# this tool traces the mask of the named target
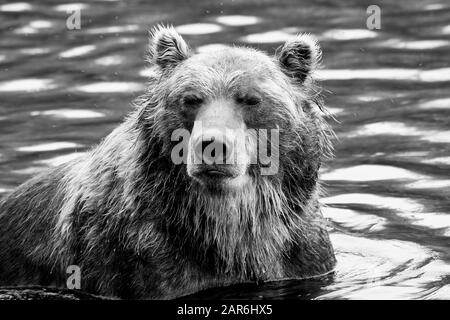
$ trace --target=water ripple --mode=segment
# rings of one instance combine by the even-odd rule
[[[5,82],[0,82],[0,92],[34,92],[47,90],[51,90],[56,88],[59,86],[51,79],[43,79],[31,78],[29,79],[22,79],[12,80]]]
[[[0,6],[0,11],[5,12],[16,12],[31,11],[33,8],[31,4],[23,2],[15,2],[17,3],[12,3],[1,5]]]
[[[410,171],[408,170],[391,166],[381,165],[360,165],[351,167],[336,169],[321,175],[321,179],[331,181],[335,180],[358,181],[376,181],[380,180],[403,179],[423,179],[424,176]]]
[[[48,116],[56,118],[71,119],[82,119],[97,118],[104,117],[105,114],[97,111],[78,109],[55,109],[57,110],[34,111],[29,114],[32,116]]]
[[[242,26],[253,25],[259,23],[261,19],[257,17],[253,16],[237,15],[231,15],[227,16],[221,16],[216,18],[216,22],[229,26]]]
[[[207,23],[195,23],[193,24],[189,24],[177,26],[176,29],[180,34],[189,35],[199,35],[215,33],[220,32],[223,28],[220,26],[215,24]]]

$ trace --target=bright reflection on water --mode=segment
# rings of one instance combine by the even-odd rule
[[[52,50],[49,48],[24,48],[26,49],[21,49],[20,52],[21,53],[29,55],[36,55],[49,53]],[[1,58],[0,60],[1,62]]]
[[[32,116],[48,116],[58,118],[74,119],[78,119],[95,118],[104,117],[104,114],[96,111],[88,110],[62,109],[57,109],[59,110],[36,111],[31,113]]]
[[[334,1],[309,2],[285,1],[281,4],[274,0],[248,5],[241,1],[217,2],[202,0],[194,2],[168,1],[159,2],[138,0],[131,2],[120,1],[34,2],[16,2],[0,4],[0,25],[3,31],[0,41],[0,196],[46,168],[56,166],[79,157],[111,131],[132,108],[131,100],[144,90],[147,77],[153,74],[144,61],[147,45],[147,29],[157,23],[172,24],[198,52],[219,50],[228,44],[250,45],[271,52],[285,41],[295,39],[297,32],[311,32],[319,38],[324,51],[323,68],[314,75],[323,82],[329,121],[337,133],[335,159],[325,164],[321,173],[326,192],[321,201],[338,260],[334,274],[325,278],[267,283],[259,286],[252,284],[209,290],[193,296],[197,298],[260,298],[283,297],[305,299],[450,298],[450,94],[449,4],[406,0],[384,3],[381,31],[365,29],[366,12],[359,2],[349,2],[338,10]],[[67,10],[82,9],[81,30],[66,31]]]
[[[425,5],[424,9],[427,10],[438,10],[443,9],[447,7],[448,7],[448,5],[441,3],[431,3],[433,4],[429,4]]]
[[[429,159],[425,159],[421,162],[425,163],[434,164],[445,164],[450,165],[450,157],[438,157],[436,158]]]
[[[137,25],[126,25],[124,26],[117,26],[107,27],[93,28],[88,30],[87,33],[92,34],[106,34],[121,33],[137,31],[139,30],[139,26]]]
[[[20,79],[16,80],[12,80],[5,82],[0,82],[0,92],[30,92],[48,90],[55,89],[58,85],[51,79]]]
[[[50,28],[54,25],[51,21],[43,20],[35,20],[24,26],[13,31],[18,34],[28,34],[39,33],[41,29],[46,29]]]
[[[442,99],[436,99],[428,101],[425,102],[420,104],[420,108],[427,109],[450,109],[450,98],[444,98]]]
[[[441,288],[443,284],[438,284],[433,288],[426,287],[428,283],[439,283],[442,278],[450,275],[450,268],[446,265],[434,261],[433,252],[425,247],[408,242],[393,240],[373,240],[341,234],[334,234],[331,238],[336,245],[338,256],[338,262],[336,270],[336,278],[341,280],[325,288],[330,291],[317,298],[324,299],[345,297],[349,299],[399,299],[424,298]]]
[[[347,194],[342,194],[324,198],[322,200],[323,203],[331,205],[341,204],[371,206],[378,208],[384,208],[398,211],[399,212],[407,211],[408,212],[419,212],[423,209],[423,205],[413,199],[396,197],[386,196],[382,196],[374,194],[364,193],[349,193]]]
[[[180,34],[185,35],[198,35],[214,33],[218,32],[222,30],[222,27],[218,25],[209,23],[195,23],[193,24],[181,25],[176,27],[176,29]]]
[[[145,88],[144,84],[140,83],[126,82],[102,82],[98,83],[94,83],[86,85],[75,87],[75,90],[88,93],[115,93],[124,92],[126,93],[143,91]]]
[[[353,210],[347,209],[343,209],[326,206],[324,206],[323,210],[323,214],[326,218],[330,219],[335,223],[340,226],[354,230],[359,232],[364,231],[378,231],[383,229],[385,224],[387,223],[387,219],[373,214],[364,213]]]
[[[408,170],[407,170],[390,166],[376,165],[361,165],[348,168],[337,169],[331,172],[326,173],[321,176],[323,180],[335,180],[358,181],[374,181],[379,180],[402,179],[421,179],[424,177]]]
[[[57,11],[65,12],[69,11],[73,12],[77,10],[82,10],[88,8],[88,4],[80,3],[69,3],[67,4],[63,4],[55,6],[54,9]]]
[[[384,68],[379,69],[363,69],[359,70],[349,69],[332,69],[318,70],[316,73],[317,77],[322,80],[345,80],[368,79],[376,79],[380,80],[384,79],[395,80],[404,80],[430,82],[441,82],[450,80],[450,68],[443,68],[427,70],[407,69],[394,68],[390,69]]]
[[[29,3],[22,2],[18,2],[16,3],[12,3],[8,4],[0,5],[0,11],[7,12],[16,12],[29,11],[33,8],[32,7]]]
[[[378,36],[378,32],[372,31],[365,29],[333,29],[335,30],[330,30],[323,33],[321,37],[322,38],[336,40],[357,40],[361,39],[374,38]]]
[[[260,22],[260,18],[253,16],[233,15],[229,15],[231,16],[221,16],[216,18],[216,21],[219,23],[230,26],[243,26],[256,24]]]
[[[386,41],[376,44],[377,46],[388,47],[398,49],[422,50],[432,49],[449,46],[450,45],[450,41],[444,40],[432,40],[410,41],[404,41],[400,39],[391,39]]]
[[[72,148],[81,147],[82,145],[76,143],[68,142],[54,142],[52,143],[48,143],[28,146],[19,147],[15,150],[19,151],[26,152],[36,152],[51,151],[65,149]]]
[[[100,65],[106,66],[113,65],[118,65],[122,63],[125,59],[126,58],[118,55],[114,55],[116,56],[107,56],[96,59],[95,62],[96,63]]]
[[[364,125],[359,128],[353,132],[348,133],[348,137],[360,137],[365,135],[369,136],[376,135],[387,135],[414,136],[421,140],[425,140],[430,142],[441,143],[450,143],[450,130],[444,130],[440,131],[432,129],[424,128],[419,128],[402,123],[396,122],[383,122],[379,123],[375,123]]]
[[[58,55],[62,58],[69,58],[81,56],[85,55],[95,50],[96,46],[94,45],[83,45],[85,46],[76,47],[62,52]]]

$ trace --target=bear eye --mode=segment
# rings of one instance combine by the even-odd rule
[[[261,103],[261,98],[257,96],[251,95],[247,95],[242,97],[237,97],[236,100],[239,104],[244,104],[250,106],[255,106]]]
[[[182,101],[184,105],[190,107],[194,107],[199,105],[203,103],[203,98],[197,95],[193,94],[189,95],[187,95],[182,98]]]

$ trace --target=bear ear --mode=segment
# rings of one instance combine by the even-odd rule
[[[288,41],[278,50],[277,57],[284,72],[290,77],[294,79],[301,84],[305,82],[305,81],[318,66],[321,61],[322,53],[320,47],[316,38],[309,34],[300,34],[293,40]]]
[[[149,56],[148,60],[152,63],[156,63],[160,67],[164,69],[175,66],[182,61],[188,58],[190,54],[190,50],[184,40],[176,31],[172,26],[167,26],[159,25],[150,30],[150,39]]]

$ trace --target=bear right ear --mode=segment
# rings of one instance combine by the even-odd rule
[[[163,69],[176,66],[180,62],[186,59],[190,56],[190,51],[186,43],[173,27],[167,27],[159,25],[152,29],[150,33],[151,37],[149,51],[149,61],[156,64]]]
[[[304,83],[308,76],[317,68],[321,61],[322,53],[317,40],[309,34],[300,34],[293,40],[287,41],[277,53],[277,57],[283,70],[287,75],[295,80],[300,84]]]

